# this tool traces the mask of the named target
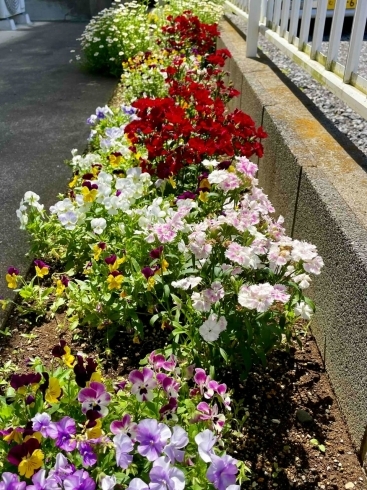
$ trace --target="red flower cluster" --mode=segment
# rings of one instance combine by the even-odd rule
[[[167,18],[171,23],[162,28],[163,32],[168,35],[165,41],[167,47],[178,51],[185,50],[189,50],[195,54],[203,55],[207,54],[215,49],[213,41],[220,35],[217,24],[206,24],[201,22],[198,17],[193,14],[189,11],[187,11],[173,19],[172,15]]]
[[[202,55],[200,75],[196,69],[190,70],[185,69],[185,58],[182,54],[174,57],[171,65],[166,69],[169,98],[140,98],[132,104],[137,110],[139,120],[135,120],[126,126],[125,131],[131,142],[131,150],[137,153],[140,145],[144,146],[147,152],[147,159],[139,159],[142,169],[163,179],[179,173],[181,169],[189,165],[199,164],[206,158],[226,158],[238,155],[249,157],[255,154],[260,157],[264,154],[260,139],[266,137],[266,133],[260,128],[256,129],[254,121],[242,111],[236,110],[229,114],[225,104],[234,97],[239,95],[238,91],[224,83],[224,73],[220,67],[224,66],[225,60],[231,56],[227,49],[214,51],[216,38],[207,39],[203,33],[214,32],[218,34],[217,27],[202,24],[188,12],[172,20],[171,25],[166,28],[169,34],[177,33],[186,41],[201,43],[210,54]],[[193,19],[194,23],[192,27],[186,22]],[[192,36],[198,36],[197,41],[191,39]]]

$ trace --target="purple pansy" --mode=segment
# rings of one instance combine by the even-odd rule
[[[76,441],[74,437],[73,437],[76,433],[76,426],[75,421],[71,418],[66,416],[56,423],[52,422],[49,425],[47,431],[49,437],[55,440],[56,446],[68,452],[73,451],[76,446]]]
[[[143,274],[146,279],[148,279],[153,276],[156,272],[158,270],[159,266],[156,266],[153,268],[147,266],[141,269],[141,273]]]
[[[137,399],[140,401],[152,401],[154,397],[153,389],[157,386],[157,382],[153,378],[154,372],[150,369],[145,367],[142,371],[138,370],[133,370],[129,375],[129,380],[132,384],[131,393],[136,395]]]
[[[27,386],[40,383],[42,377],[40,373],[31,373],[29,374],[13,374],[11,377],[10,382],[10,386],[16,390],[24,386]]]
[[[214,486],[218,490],[226,490],[230,485],[234,485],[236,481],[236,474],[238,473],[238,469],[236,465],[237,461],[229,455],[225,455],[221,457],[216,455],[212,455],[212,463],[209,468],[206,475],[208,479]]]
[[[176,357],[172,355],[166,360],[165,356],[161,354],[156,354],[155,351],[151,351],[153,352],[149,355],[149,362],[153,367],[156,371],[157,370],[163,369],[167,371],[172,371],[176,366],[177,362]]]
[[[131,440],[125,433],[120,433],[114,437],[113,440],[116,450],[116,462],[118,466],[126,470],[133,460],[133,456],[128,454],[133,450],[134,446]]]
[[[140,454],[144,456],[150,461],[154,461],[161,455],[162,451],[171,435],[171,432],[167,425],[158,422],[154,419],[143,419],[138,425],[137,430],[136,439],[140,444],[137,449]]]
[[[102,417],[106,416],[108,413],[107,407],[111,400],[111,395],[107,392],[105,387],[102,383],[96,382],[91,382],[89,388],[84,388],[80,391],[78,395],[78,399],[82,404],[82,412],[85,414],[90,410],[96,411],[100,413]]]
[[[212,461],[212,457],[214,453],[212,449],[215,444],[217,440],[212,431],[207,429],[202,432],[196,435],[195,441],[198,446],[198,451],[201,458],[204,461],[208,463]]]
[[[49,414],[45,413],[37,413],[31,420],[33,423],[32,427],[34,431],[39,432],[41,433],[44,438],[48,437],[48,429],[51,422],[51,418]]]
[[[1,476],[2,477],[2,481],[0,483],[0,490],[25,490],[26,488],[26,483],[24,482],[19,482],[19,477],[16,475],[12,473],[8,472],[4,472]]]
[[[131,417],[129,414],[125,414],[122,419],[117,421],[118,420],[114,421],[110,424],[110,429],[113,434],[116,435],[121,433],[125,434],[134,440],[136,436],[137,423],[131,422]]]
[[[10,267],[9,267],[7,271],[9,273],[7,274],[13,275],[13,274],[17,276],[20,273],[18,269],[12,266]]]
[[[46,478],[46,472],[44,469],[40,469],[38,472],[33,475],[32,480],[33,485],[31,485],[27,486],[27,490],[61,490],[61,488],[58,483],[56,479],[54,477],[50,476]]]
[[[216,403],[212,408],[205,402],[200,402],[197,407],[197,411],[202,412],[197,416],[197,420],[208,421],[206,420],[211,420],[215,429],[219,432],[221,431],[225,423],[225,416],[218,413],[218,407]]]
[[[142,480],[139,478],[135,478],[131,480],[127,490],[150,490],[148,484],[147,484]]]
[[[65,490],[95,490],[96,484],[86,471],[82,470],[77,470],[75,473],[69,476],[64,480],[63,484]]]
[[[196,199],[197,195],[196,193],[189,191],[184,191],[183,193],[178,196],[177,197],[178,200],[192,199],[192,200]]]
[[[183,428],[178,426],[173,426],[173,433],[171,437],[170,442],[164,449],[164,452],[168,457],[172,465],[177,461],[182,463],[184,459],[184,452],[182,449],[188,444],[189,440],[187,432]]]
[[[178,420],[177,415],[175,415],[178,405],[177,399],[175,398],[170,398],[168,404],[162,406],[159,412],[161,416],[161,418],[165,418],[167,420]]]
[[[92,466],[97,463],[97,457],[93,450],[92,445],[85,441],[81,441],[80,443],[79,441],[78,448],[79,452],[82,457],[83,466],[87,467]]]
[[[48,476],[53,478],[61,485],[65,478],[71,475],[75,472],[75,466],[70,463],[67,459],[62,453],[58,453],[56,457],[56,462],[54,468],[50,472]]]
[[[161,245],[154,249],[149,252],[149,256],[153,259],[158,259],[161,255],[163,251],[164,248],[163,245]]]
[[[161,457],[155,461],[149,475],[151,482],[149,486],[150,490],[183,490],[185,486],[185,480],[184,473],[180,470],[174,467],[170,466],[169,460],[165,457]]]

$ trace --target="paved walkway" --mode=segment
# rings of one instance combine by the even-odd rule
[[[79,44],[76,40],[84,30],[85,25],[80,23],[61,23],[38,23],[33,27],[14,32],[0,32],[0,251],[0,295],[9,296],[5,281],[5,274],[8,266],[13,265],[24,271],[29,263],[23,256],[27,251],[27,234],[20,230],[15,213],[26,190],[32,190],[41,196],[41,201],[48,207],[55,201],[57,193],[65,191],[70,172],[63,162],[71,156],[71,148],[85,149],[89,130],[85,123],[86,118],[100,105],[107,103],[116,85],[116,80],[83,73],[75,63],[68,63],[72,56],[70,50],[77,49]]]

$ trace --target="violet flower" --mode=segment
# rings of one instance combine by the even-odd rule
[[[131,440],[125,433],[120,433],[113,438],[116,449],[116,462],[118,466],[126,470],[133,460],[133,456],[128,454],[133,450],[134,446]]]
[[[102,477],[100,481],[100,485],[102,490],[113,490],[116,484],[116,478],[115,476],[111,476],[105,475],[107,476]]]
[[[143,419],[138,425],[137,430],[136,439],[140,444],[137,449],[139,453],[150,461],[154,461],[161,455],[162,451],[165,446],[167,441],[171,436],[171,432],[167,425],[158,422],[154,419]]]
[[[76,425],[74,419],[66,416],[62,418],[59,422],[55,423],[51,422],[48,427],[47,432],[49,437],[55,440],[56,446],[68,452],[70,452],[74,450],[76,446],[76,441],[73,436],[76,434]]]
[[[157,382],[153,378],[154,373],[151,369],[144,367],[142,371],[138,370],[133,370],[129,375],[129,380],[132,384],[131,393],[136,395],[137,399],[140,401],[152,401],[154,397],[153,389],[157,386]]]
[[[44,412],[45,413],[37,413],[31,420],[33,423],[32,427],[34,431],[39,432],[41,433],[44,438],[48,437],[48,429],[51,422],[51,418],[50,415]]]
[[[106,416],[108,413],[107,407],[111,400],[111,395],[107,392],[105,387],[102,383],[96,382],[91,382],[89,388],[84,388],[79,392],[78,397],[78,401],[82,403],[82,412],[85,414],[90,410],[96,411],[100,413],[102,417]]]
[[[64,487],[64,490],[95,490],[96,484],[86,471],[82,470],[77,470],[74,474],[69,476],[65,479],[63,483]]]
[[[40,469],[38,472],[33,475],[32,480],[33,485],[31,485],[27,486],[27,490],[61,490],[61,488],[58,483],[56,479],[54,477],[50,476],[46,478],[46,472],[44,469]]]
[[[225,455],[221,457],[216,455],[212,455],[212,463],[209,468],[206,475],[208,479],[214,486],[218,490],[225,490],[231,485],[235,485],[236,479],[236,474],[238,473],[238,469],[236,465],[237,461],[229,455]]]
[[[161,457],[155,461],[149,475],[151,482],[149,486],[151,490],[183,490],[185,486],[185,480],[184,473],[177,468],[170,466],[169,460],[165,457]]]
[[[198,451],[200,456],[203,461],[208,463],[212,461],[212,457],[214,453],[212,449],[215,444],[217,440],[212,431],[207,429],[202,432],[196,435],[195,441],[198,446]]]
[[[20,482],[19,479],[18,475],[9,472],[5,472],[0,476],[2,477],[2,481],[0,481],[0,490],[26,490],[26,483],[24,482]]]
[[[67,459],[62,453],[58,453],[56,457],[56,462],[54,467],[49,473],[49,478],[51,477],[57,481],[61,485],[64,480],[75,472],[75,466],[70,463]]]
[[[133,478],[130,482],[130,483],[126,490],[150,490],[149,486],[144,481],[139,478]]]
[[[177,461],[182,463],[184,459],[184,452],[182,449],[188,444],[189,440],[187,432],[180,426],[173,426],[173,433],[170,440],[170,443],[165,447],[163,452],[167,455],[172,465]]]
[[[97,463],[97,457],[93,450],[92,445],[85,441],[81,441],[78,445],[78,449],[81,456],[82,456],[82,460],[83,466],[87,467],[92,466]]]

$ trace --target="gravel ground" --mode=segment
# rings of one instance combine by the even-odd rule
[[[315,104],[335,125],[340,131],[347,135],[350,139],[363,153],[367,155],[367,121],[349,107],[326,88],[316,81],[307,73],[295,63],[277,49],[272,43],[268,41],[262,36],[259,37],[259,47],[296,86],[304,92]],[[360,61],[359,74],[367,78],[367,41],[365,40],[363,44]],[[346,59],[349,42],[346,36],[344,37],[340,47],[338,61],[343,64]],[[236,15],[229,14],[228,18],[244,32],[246,32],[246,23]],[[324,41],[322,50],[325,54],[327,50],[328,43]]]

